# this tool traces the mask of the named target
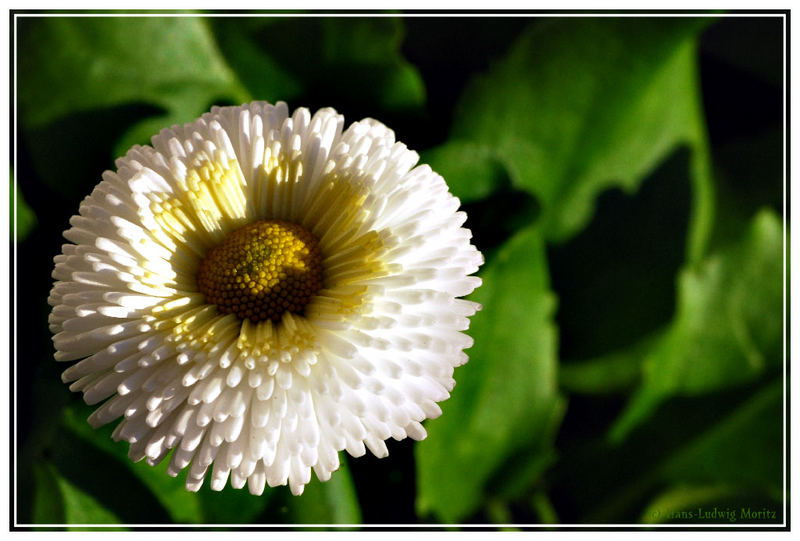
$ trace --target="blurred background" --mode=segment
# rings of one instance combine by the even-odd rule
[[[782,17],[375,17],[32,17],[16,16],[16,257],[16,522],[24,523],[493,524],[781,523],[784,509],[784,416],[783,235],[784,23]],[[290,108],[334,106],[349,123],[367,116],[381,120],[446,179],[468,213],[475,243],[486,257],[482,287],[471,297],[484,305],[468,331],[475,339],[468,364],[455,370],[457,384],[439,419],[426,422],[428,440],[388,442],[389,458],[349,458],[327,484],[314,480],[298,498],[281,486],[255,498],[245,490],[185,492],[183,478],[126,459],[127,444],[110,441],[111,427],[93,431],[85,420],[92,410],[62,384],[47,325],[50,274],[70,217],[116,158],[168,125],[191,121],[215,104],[237,104],[252,100],[287,101]]]

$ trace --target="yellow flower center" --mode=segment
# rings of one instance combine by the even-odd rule
[[[245,226],[227,235],[219,245],[209,251],[201,263],[197,276],[197,286],[208,302],[216,305],[220,311],[234,314],[241,319],[247,319],[256,322],[268,320],[279,321],[286,311],[301,314],[310,300],[323,286],[322,258],[316,237],[299,225],[281,220],[262,220]]]

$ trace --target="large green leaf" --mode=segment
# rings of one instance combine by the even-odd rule
[[[244,98],[246,94],[220,54],[205,19],[189,17],[48,17],[19,19],[19,103],[26,126],[39,126],[70,113],[126,103],[143,102],[161,106],[166,112],[166,117],[159,120],[162,127],[170,122],[187,121],[206,108],[214,98]]]
[[[572,18],[549,20],[536,24],[523,34],[505,58],[467,88],[455,116],[452,137],[484,143],[507,165],[513,184],[541,198],[544,234],[547,239],[562,240],[577,232],[590,218],[594,196],[604,189],[615,186],[634,191],[643,177],[678,145],[686,142],[694,148],[696,195],[690,253],[695,257],[702,253],[710,225],[711,199],[706,144],[698,91],[695,38],[708,21],[699,18],[669,19],[610,19]]]
[[[457,384],[450,399],[442,404],[443,416],[427,423],[428,438],[416,446],[418,477],[418,511],[423,514],[433,513],[444,522],[456,522],[466,517],[482,503],[488,484],[494,475],[509,469],[519,477],[524,475],[526,484],[536,479],[552,459],[552,438],[564,407],[556,388],[556,331],[552,321],[555,299],[549,288],[544,242],[538,229],[528,228],[517,233],[482,270],[484,284],[472,297],[483,305],[483,310],[473,318],[470,333],[476,344],[469,350],[470,362],[456,371]],[[493,486],[492,495],[502,491]]]
[[[742,240],[710,256],[700,266],[687,268],[679,275],[677,311],[673,322],[644,358],[642,385],[612,429],[611,438],[619,441],[635,426],[644,420],[663,399],[675,394],[690,395],[703,393],[751,381],[781,361],[781,347],[783,335],[783,235],[781,221],[770,211],[764,211],[755,216]]]
[[[51,17],[19,20],[19,82],[20,118],[36,172],[60,194],[75,199],[89,191],[103,169],[135,143],[146,144],[155,133],[173,124],[191,121],[214,104],[239,103],[255,98],[270,100],[304,100],[295,106],[335,106],[350,114],[381,116],[388,110],[401,119],[424,104],[425,90],[419,73],[399,54],[403,27],[398,19],[277,17],[229,18],[175,17]]]
[[[117,144],[116,153],[121,154],[134,143],[145,143],[162,128],[192,120],[218,100],[248,101],[249,95],[221,56],[206,19],[190,17],[72,17],[18,18],[18,96],[21,122],[26,131],[38,129],[35,144],[31,146],[35,156],[39,147],[58,146],[58,141],[40,141],[41,131],[54,121],[71,118],[76,114],[133,104],[144,104],[157,108],[147,111],[151,118],[138,118]],[[97,138],[109,144],[108,134],[84,133],[76,125],[71,136],[91,140]]]

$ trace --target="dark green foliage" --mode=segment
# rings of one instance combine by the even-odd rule
[[[473,523],[780,523],[783,517],[784,279],[783,167],[781,93],[782,21],[778,18],[546,18],[284,17],[21,17],[16,20],[18,153],[15,165],[18,291],[17,378],[17,522],[23,524],[244,524]],[[454,371],[457,384],[439,419],[425,421],[429,437],[420,443],[389,443],[389,458],[345,460],[329,482],[312,481],[298,498],[282,487],[255,498],[244,490],[186,492],[184,477],[126,459],[127,445],[110,440],[112,426],[93,431],[85,421],[91,410],[59,382],[46,323],[50,271],[70,216],[116,157],[170,124],[190,121],[214,105],[252,100],[288,101],[291,107],[335,107],[351,122],[369,115],[384,122],[444,178],[467,209],[475,242],[487,259],[479,273],[485,284],[470,297],[484,306],[472,320],[470,362]],[[748,514],[764,509],[776,512],[774,520]],[[729,511],[719,518],[697,512],[716,508]]]

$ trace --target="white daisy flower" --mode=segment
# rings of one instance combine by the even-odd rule
[[[112,437],[130,442],[129,458],[154,465],[170,455],[168,471],[173,477],[188,466],[187,490],[197,491],[209,473],[211,489],[221,490],[227,483],[260,495],[266,486],[289,485],[294,494],[301,494],[313,471],[325,482],[339,466],[338,453],[388,455],[385,439],[425,438],[422,420],[436,417],[454,385],[453,368],[466,362],[471,339],[463,333],[479,305],[462,299],[481,283],[474,274],[483,260],[463,226],[466,216],[440,176],[425,165],[414,167],[419,156],[394,139],[393,131],[373,119],[361,120],[343,131],[344,118],[329,108],[312,115],[302,107],[289,116],[286,104],[257,102],[239,107],[216,107],[192,123],[162,130],[148,146],[133,147],[83,202],[64,235],[70,242],[55,259],[50,321],[58,361],[82,360],[65,370],[62,378],[91,405],[109,399],[88,418],[95,428],[123,416]]]

